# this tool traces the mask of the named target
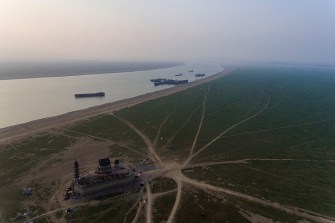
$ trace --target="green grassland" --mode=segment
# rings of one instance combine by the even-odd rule
[[[204,182],[289,206],[294,206],[335,217],[335,82],[335,69],[257,66],[240,68],[228,75],[211,82],[171,95],[150,101],[115,112],[116,117],[110,114],[102,115],[80,122],[61,131],[64,135],[47,133],[6,145],[0,146],[0,205],[5,219],[13,218],[21,207],[21,203],[25,198],[20,195],[20,188],[14,187],[12,183],[40,161],[48,157],[61,152],[81,139],[90,136],[92,140],[102,140],[114,142],[110,147],[112,155],[135,161],[143,157],[139,154],[146,153],[146,145],[137,134],[117,117],[126,119],[146,135],[153,142],[157,139],[155,147],[163,161],[174,160],[181,162],[187,159],[203,113],[202,102],[206,99],[203,123],[195,149],[196,153],[225,130],[258,112],[265,107],[269,99],[269,105],[264,112],[232,129],[193,158],[190,162],[195,163],[216,161],[247,160],[245,164],[218,165],[205,168],[193,168],[194,172],[183,172],[187,177]],[[244,200],[227,196],[220,200],[215,196],[187,186],[183,188],[182,200],[175,219],[176,222],[192,221],[197,222],[249,222],[239,212],[239,208],[279,221],[295,222],[301,219],[270,208],[266,208]],[[93,207],[83,207],[76,217],[77,222],[84,222],[92,217],[97,222],[106,222],[112,218],[121,221],[135,200],[122,200],[120,208],[113,208],[104,204]],[[157,199],[153,218],[161,221],[166,220],[175,198],[175,193]],[[159,178],[151,185],[154,192],[163,192],[177,187],[174,182],[165,178]],[[199,204],[206,207],[206,216],[194,214],[194,210],[199,210]],[[164,209],[165,197],[168,207],[166,213],[161,213]],[[135,216],[135,211],[130,211],[129,220]]]
[[[164,177],[159,177],[157,178],[156,178],[152,181],[150,187],[151,185],[151,191],[154,193],[158,193],[167,191],[172,190],[177,188],[177,186],[175,182],[172,179]]]
[[[98,137],[93,139],[97,140],[104,139],[123,144],[125,144],[130,147],[134,148],[140,151],[145,152],[145,144],[137,134],[122,122],[116,118],[112,115],[100,115],[96,117],[86,120],[68,128],[69,133],[73,135],[78,136],[79,135],[75,133],[80,133],[83,135],[87,134],[88,135]]]
[[[335,183],[335,179],[328,176],[335,175],[334,164],[324,163],[284,161],[253,161],[247,164],[234,164],[209,167],[204,170],[196,167],[195,172],[184,173],[189,177],[220,187],[222,187],[254,196],[259,198],[299,207],[332,216],[334,215],[335,201],[335,195],[333,187]]]
[[[75,142],[75,139],[57,135],[50,133],[52,134],[45,133],[47,134],[41,134],[31,138],[19,142],[15,142],[11,144],[1,146],[0,149],[0,187],[6,185],[10,183],[25,172],[29,170],[32,166],[42,159],[52,154],[61,152],[61,151]]]
[[[30,197],[22,197],[21,192],[22,188],[11,184],[37,163],[47,157],[56,153],[60,153],[68,146],[74,143],[76,140],[72,138],[68,138],[54,134],[44,133],[46,134],[41,134],[23,141],[16,142],[6,145],[1,145],[0,150],[0,206],[4,213],[5,219],[7,219],[15,217],[22,207],[21,206],[21,202]]]
[[[155,199],[154,203],[153,218],[153,222],[164,222],[168,219],[170,212],[171,211],[175,200],[176,194],[176,192]]]
[[[250,222],[243,217],[238,213],[238,209],[231,204],[225,201],[225,198],[219,198],[211,194],[206,194],[196,189],[190,188],[185,188],[183,191],[183,199],[180,207],[182,211],[179,211],[176,216],[176,222],[192,222],[196,223],[209,222],[234,222],[245,223]]]
[[[74,211],[73,217],[72,218],[73,222],[83,222],[81,223],[87,222],[106,223],[111,222],[111,218],[112,219],[116,222],[123,222],[125,216],[130,208],[136,201],[129,201],[129,199],[125,199],[127,200],[118,200],[112,203],[105,204],[96,206],[94,207],[90,206],[78,208],[78,210]],[[128,221],[125,222],[131,222],[131,220],[134,216],[136,212],[136,208],[134,213],[134,211],[130,212],[128,218],[127,216]]]

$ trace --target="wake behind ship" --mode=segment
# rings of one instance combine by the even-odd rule
[[[87,93],[79,94],[75,94],[75,98],[79,98],[90,97],[104,97],[105,95],[105,93],[103,92],[97,92],[95,93]]]

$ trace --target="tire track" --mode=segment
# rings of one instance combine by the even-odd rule
[[[134,223],[138,222],[138,220],[140,216],[142,209],[142,203],[140,202],[138,202],[138,206],[136,214],[133,220],[132,219],[132,223]]]
[[[137,128],[131,123],[125,119],[119,116],[114,115],[116,114],[111,114],[116,118],[124,123],[138,134],[143,140],[147,146],[148,152],[148,153],[162,165],[164,164],[156,152],[154,146],[147,136],[144,134]]]
[[[152,194],[151,192],[149,183],[146,183],[146,187],[147,199],[146,216],[146,222],[148,223],[152,223],[152,211],[153,201]]]
[[[183,125],[178,128],[174,135],[170,137],[171,138],[167,141],[166,145],[169,145],[172,141],[178,134],[188,123],[191,119],[195,113],[202,105],[200,105],[196,107],[189,116],[183,124]]]
[[[167,222],[168,223],[172,223],[172,222],[174,218],[178,208],[180,204],[182,189],[182,181],[178,180],[176,181],[177,183],[177,193],[175,202],[168,219]]]
[[[127,218],[129,214],[135,207],[138,202],[136,201],[128,211],[126,214],[125,218],[124,219],[123,223],[126,223]]]
[[[153,144],[155,147],[157,145],[157,141],[160,134],[162,128],[172,114],[169,114],[169,116],[168,114],[160,125]]]
[[[203,151],[208,147],[215,142],[221,137],[232,129],[239,125],[244,123],[253,118],[259,115],[267,109],[270,102],[270,97],[268,97],[267,100],[266,104],[261,110],[245,119],[235,124],[224,131],[208,143],[200,149],[195,153],[194,153],[189,161],[193,159],[196,156]],[[188,163],[187,161],[186,165]]]
[[[245,194],[227,189],[218,187],[201,182],[199,182],[183,176],[182,181],[189,184],[201,189],[206,189],[214,191],[220,192],[246,200],[266,206],[268,206],[288,213],[315,221],[322,223],[333,223],[335,222],[332,217],[325,216],[320,214],[316,215],[318,213],[309,214],[305,212],[299,210],[301,210],[301,209],[294,207],[290,207],[264,200]]]
[[[207,100],[207,94],[208,94],[210,89],[208,85],[208,87],[207,92],[203,95],[204,99],[202,105],[202,114],[199,125],[197,131],[197,132],[193,141],[191,149],[189,155],[187,159],[184,163],[184,165],[189,163],[192,157],[194,150],[196,144],[201,130],[202,128],[203,122],[205,115],[205,107]]]

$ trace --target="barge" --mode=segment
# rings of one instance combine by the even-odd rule
[[[162,81],[156,82],[154,82],[155,87],[156,86],[163,85],[175,85],[184,84],[188,83],[188,80],[179,80],[167,79]]]
[[[105,93],[103,92],[97,92],[95,93],[87,93],[79,94],[75,94],[75,98],[79,98],[92,97],[104,97],[105,95]]]
[[[165,78],[158,78],[154,79],[150,79],[150,81],[155,83],[158,82],[162,82],[168,80]]]

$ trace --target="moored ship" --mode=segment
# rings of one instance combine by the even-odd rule
[[[158,78],[154,79],[150,79],[150,81],[155,83],[158,82],[163,82],[167,80],[167,78]]]
[[[75,98],[79,98],[90,97],[104,97],[105,95],[105,93],[103,92],[97,92],[95,93],[87,93],[79,94],[75,94]]]
[[[154,82],[155,87],[156,86],[163,85],[175,85],[184,84],[188,83],[188,80],[181,80],[165,79],[167,80],[156,82]]]

